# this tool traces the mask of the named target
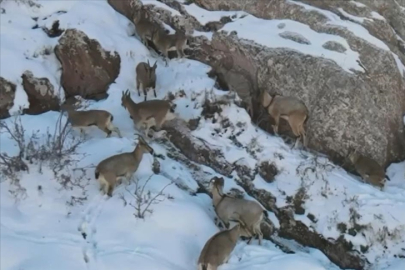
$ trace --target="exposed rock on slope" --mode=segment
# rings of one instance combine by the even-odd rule
[[[79,95],[85,98],[98,100],[106,97],[109,85],[115,81],[119,74],[121,61],[120,56],[116,53],[108,52],[102,48],[98,41],[89,38],[81,31],[74,29],[68,29],[60,39],[59,44],[55,48],[55,53],[62,66],[62,71],[61,82],[67,98],[71,96]]]
[[[0,77],[0,119],[6,118],[10,116],[9,113],[9,109],[13,106],[14,102],[15,93],[16,89],[16,85],[13,84],[4,79],[5,78]]]
[[[299,221],[295,221],[293,215],[289,214],[291,210],[287,207],[280,209],[276,207],[276,199],[269,191],[254,188],[252,182],[255,177],[255,172],[252,172],[247,166],[236,164],[229,164],[223,157],[221,151],[207,147],[199,140],[191,135],[186,123],[181,120],[167,122],[165,126],[171,142],[188,158],[193,162],[211,167],[217,172],[228,177],[233,170],[237,173],[237,177],[236,182],[245,189],[247,193],[255,198],[268,210],[273,211],[276,215],[280,222],[279,235],[289,239],[293,239],[303,245],[319,249],[334,263],[344,269],[365,269],[369,262],[362,255],[354,253],[349,243],[342,238],[335,241],[328,240]],[[275,227],[268,220],[266,224],[262,224],[265,239],[270,239]]]
[[[199,0],[194,2],[209,10],[243,10],[263,19],[288,19],[300,22],[309,26],[318,33],[326,33],[343,37],[348,43],[351,49],[358,53],[362,68],[351,73],[329,59],[307,55],[287,48],[269,48],[240,37],[235,32],[228,34],[220,30],[214,33],[211,41],[201,37],[193,37],[190,45],[193,49],[190,57],[212,65],[221,80],[230,89],[236,91],[250,110],[254,109],[254,122],[263,113],[257,99],[261,91],[296,96],[303,100],[310,110],[310,115],[307,125],[309,147],[327,154],[335,161],[341,162],[350,147],[354,147],[365,154],[371,156],[383,165],[405,158],[405,133],[402,127],[402,115],[405,111],[405,85],[404,76],[392,52],[396,53],[398,58],[405,62],[405,58],[395,32],[390,25],[379,17],[377,11],[372,12],[372,6],[361,8],[346,1],[308,1],[315,6],[318,5],[326,10],[307,9],[298,2],[261,0],[248,2],[244,0],[226,1]],[[195,29],[200,31],[205,27],[193,21],[182,6],[169,0],[162,1],[183,13],[183,20],[178,15],[170,17],[170,12],[155,12],[155,16],[176,28],[182,28],[189,32]],[[358,16],[368,16],[364,23],[363,34],[358,34],[358,22],[348,15],[344,16],[340,9],[348,8],[349,3],[352,11],[359,10]],[[340,52],[342,58],[348,57],[344,52],[347,48],[330,44],[324,44],[328,50]],[[116,10],[125,15],[130,4],[124,9],[122,5],[114,4]],[[269,123],[263,120],[260,125],[267,130],[271,130]],[[367,28],[371,34],[363,35]],[[331,19],[335,21],[328,24]]]
[[[48,78],[36,78],[31,71],[26,71],[22,76],[22,82],[24,89],[28,96],[29,103],[30,105],[28,109],[24,109],[24,113],[31,114],[38,114],[52,110],[55,111],[59,110],[59,98],[55,95],[55,91],[54,87],[50,82]]]

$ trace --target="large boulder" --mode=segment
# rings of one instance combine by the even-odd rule
[[[0,119],[2,119],[6,118],[10,116],[9,111],[10,108],[14,105],[14,101],[16,89],[16,85],[8,81],[2,77],[0,77]]]
[[[198,0],[194,2],[209,10],[243,10],[257,17],[265,19],[290,19],[307,25],[316,32],[342,36],[353,50],[358,53],[364,71],[349,72],[327,58],[311,56],[297,51],[285,48],[271,48],[240,38],[236,32],[226,33],[220,29],[214,33],[211,40],[203,38],[192,38],[190,47],[195,48],[190,57],[213,66],[215,72],[228,88],[237,92],[247,105],[247,109],[253,110],[253,120],[257,122],[263,111],[258,100],[261,91],[297,97],[304,101],[311,113],[306,125],[310,148],[328,154],[332,160],[341,163],[350,148],[355,147],[361,152],[375,159],[384,166],[392,162],[405,159],[405,133],[402,122],[402,116],[405,111],[405,83],[404,76],[398,67],[397,61],[405,62],[403,45],[388,20],[381,19],[375,6],[355,4],[344,1],[305,1],[315,6],[309,10],[301,5],[286,1],[270,0],[259,0],[247,5],[245,0]],[[338,15],[342,20],[353,21],[352,17],[346,14],[350,12],[355,16],[367,16],[363,24],[370,34],[381,41],[378,46],[359,36],[349,28],[336,26],[329,23],[327,13],[317,10],[316,6]],[[324,48],[342,52],[341,44],[325,44]],[[173,27],[174,21],[155,11],[155,15]],[[267,117],[267,121],[261,121],[260,126],[271,132],[271,119]],[[179,8],[186,18],[191,15],[185,13],[184,8]],[[284,121],[280,130],[289,129]],[[172,0],[163,0],[169,6]],[[192,23],[183,27],[193,27]],[[353,25],[361,23],[354,20]],[[341,9],[350,11],[342,13]],[[174,3],[171,8],[177,8]]]
[[[51,83],[48,78],[36,78],[31,71],[25,71],[22,76],[22,84],[24,89],[27,94],[29,102],[29,108],[24,109],[23,113],[30,114],[40,114],[51,110],[54,111],[58,111],[60,106],[60,100],[56,93],[55,87]]]
[[[120,57],[117,52],[112,53],[103,49],[98,41],[90,38],[80,30],[74,29],[68,29],[60,39],[58,44],[55,48],[55,53],[62,66],[61,83],[65,91],[65,96],[68,98],[72,96],[80,95],[84,98],[98,100],[108,97],[107,91],[111,83],[113,83],[118,76],[120,71]]]

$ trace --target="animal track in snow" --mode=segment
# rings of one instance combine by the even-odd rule
[[[91,269],[92,263],[96,262],[97,248],[97,242],[95,236],[97,232],[96,223],[99,216],[102,210],[104,203],[106,200],[106,195],[98,194],[92,201],[84,212],[81,223],[79,225],[78,230],[81,234],[83,238],[84,242],[83,247],[83,259],[87,264],[89,269]]]

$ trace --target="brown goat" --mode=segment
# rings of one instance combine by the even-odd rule
[[[156,76],[157,60],[152,67],[151,65],[150,67],[149,59],[147,63],[143,62],[141,62],[137,65],[136,70],[136,83],[138,91],[138,94],[140,97],[141,93],[140,94],[141,88],[144,94],[144,99],[146,102],[147,98],[147,90],[151,88],[154,92],[154,96],[157,97],[156,90]]]
[[[277,95],[273,97],[268,93],[264,91],[261,97],[261,104],[265,107],[267,112],[272,116],[275,121],[275,125],[273,127],[274,132],[278,135],[278,130],[279,122],[280,118],[287,120],[294,134],[294,135],[298,137],[294,146],[295,148],[300,138],[302,140],[303,144],[306,148],[307,144],[307,140],[304,125],[308,117],[308,110],[304,103],[300,100],[294,97],[285,96],[281,96]]]

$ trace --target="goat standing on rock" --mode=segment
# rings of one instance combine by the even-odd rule
[[[140,96],[141,94],[140,92],[141,88],[144,94],[144,99],[146,102],[147,98],[147,90],[151,88],[153,89],[154,95],[156,97],[157,97],[156,90],[156,76],[157,60],[152,67],[150,64],[148,59],[148,63],[142,62],[141,62],[137,65],[136,70],[136,84],[138,91],[138,95]]]
[[[300,100],[294,97],[281,96],[277,95],[272,97],[270,94],[264,91],[261,97],[261,101],[267,112],[273,117],[275,121],[275,125],[273,127],[274,132],[278,135],[278,130],[279,122],[280,118],[287,120],[294,134],[294,135],[298,137],[295,143],[294,147],[296,147],[300,138],[301,139],[305,148],[307,145],[307,140],[304,125],[308,117],[308,110],[305,104]]]
[[[142,43],[147,47],[149,47],[148,44],[148,40],[152,40],[152,34],[154,30],[155,29],[159,27],[159,25],[155,22],[149,19],[148,11],[144,8],[140,8],[140,9],[134,12],[133,22],[134,22],[137,33],[140,38]]]
[[[169,101],[163,100],[152,100],[136,103],[130,98],[129,90],[122,93],[121,103],[123,107],[127,109],[137,129],[140,130],[141,128],[145,128],[145,136],[148,137],[149,129],[154,126],[155,126],[157,130],[160,130],[162,125],[167,121],[174,119],[176,116],[172,107]]]
[[[349,160],[352,162],[356,170],[360,175],[364,181],[383,190],[385,183],[386,179],[390,180],[385,174],[385,172],[381,165],[376,162],[376,161],[372,159],[362,155],[356,151],[352,149],[348,155]]]
[[[168,63],[168,51],[174,48],[176,49],[178,59],[179,58],[183,58],[185,55],[184,50],[186,46],[187,40],[187,39],[186,35],[182,32],[177,30],[175,34],[167,34],[164,29],[162,29],[156,28],[152,33],[152,40],[157,49],[162,53],[165,58],[166,64],[167,67]]]
[[[267,211],[265,210],[256,202],[248,200],[236,198],[223,194],[224,180],[223,178],[215,177],[211,180],[210,187],[213,198],[213,204],[218,218],[222,221],[226,228],[229,228],[229,221],[238,221],[250,234],[250,236],[258,235],[260,246],[263,236],[260,226],[265,215],[267,218]],[[248,242],[249,244],[253,237],[251,237]]]

